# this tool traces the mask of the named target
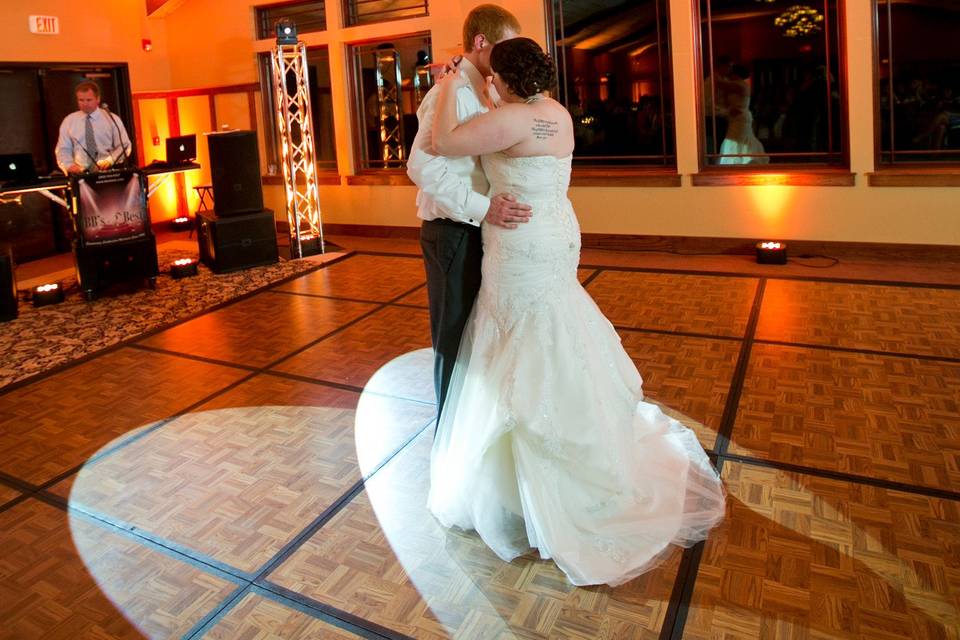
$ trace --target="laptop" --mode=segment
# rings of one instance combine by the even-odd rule
[[[32,155],[28,153],[23,153],[19,154],[14,154],[0,155],[0,183],[3,183],[5,187],[24,186],[38,183],[39,181],[34,165]]]
[[[196,134],[174,137],[166,139],[166,165],[173,166],[191,163],[196,157]]]

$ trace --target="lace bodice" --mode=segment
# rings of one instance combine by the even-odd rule
[[[509,328],[522,318],[526,312],[540,304],[560,287],[576,283],[576,272],[579,261],[580,233],[578,222],[567,197],[571,167],[571,157],[558,158],[550,156],[514,157],[499,153],[482,156],[483,167],[491,186],[490,194],[511,193],[519,201],[532,205],[532,218],[514,230],[486,224],[482,227],[484,246],[483,276],[479,300],[498,320],[502,328]]]
[[[509,193],[517,196],[518,200],[527,202],[548,200],[554,198],[565,200],[570,179],[572,156],[561,157],[545,156],[513,157],[499,152],[482,156],[482,162],[484,171],[490,184],[490,194]]]

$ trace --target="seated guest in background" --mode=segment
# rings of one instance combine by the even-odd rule
[[[67,115],[60,126],[59,137],[55,152],[58,164],[63,171],[70,174],[106,169],[127,159],[131,148],[129,137],[122,121],[118,116],[100,108],[100,90],[97,84],[90,82],[82,82],[75,89],[79,110]]]

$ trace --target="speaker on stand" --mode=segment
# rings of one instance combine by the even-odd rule
[[[209,156],[214,206],[214,213],[219,217],[259,212],[264,209],[257,138],[256,132],[243,130],[209,134],[208,138]]]

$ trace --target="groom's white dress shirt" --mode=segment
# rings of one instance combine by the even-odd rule
[[[444,218],[476,226],[480,224],[489,208],[490,200],[487,196],[489,184],[484,174],[479,157],[471,156],[452,158],[432,154],[432,128],[438,93],[436,86],[427,93],[417,111],[419,126],[418,132],[413,142],[407,166],[407,174],[419,188],[417,197],[418,217],[425,221]],[[488,110],[481,98],[484,94],[485,80],[476,67],[465,58],[458,64],[468,82],[457,88],[456,95],[458,120],[461,124]]]

